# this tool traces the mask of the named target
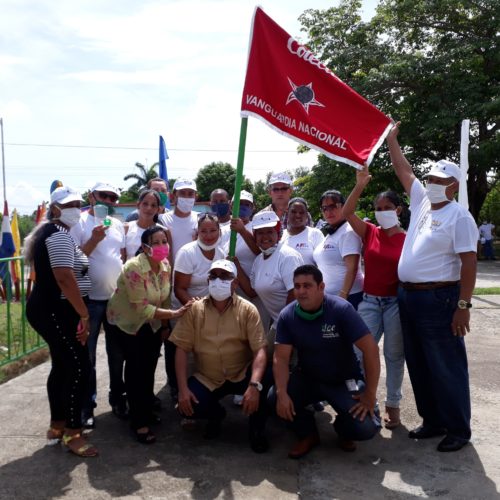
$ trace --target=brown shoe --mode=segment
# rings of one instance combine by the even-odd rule
[[[318,433],[316,432],[311,434],[305,438],[300,440],[296,442],[295,446],[288,452],[288,457],[294,459],[298,459],[304,456],[312,450],[316,446],[320,443],[320,439]]]
[[[400,409],[386,406],[383,418],[385,426],[385,428],[393,430],[401,424],[400,417]]]
[[[353,452],[356,450],[357,446],[355,442],[356,441],[349,440],[339,437],[338,440],[338,445],[343,451],[348,452]]]

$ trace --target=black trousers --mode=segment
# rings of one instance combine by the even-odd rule
[[[47,384],[47,389],[52,421],[65,421],[68,428],[73,429],[78,429],[82,427],[81,416],[83,399],[88,390],[90,371],[90,361],[88,348],[77,341],[76,334],[78,323],[80,318],[68,300],[60,300],[55,303],[49,304],[34,292],[29,298],[26,311],[28,321],[47,343],[51,354],[52,365]]]
[[[125,357],[125,385],[129,406],[131,428],[135,430],[149,425],[152,417],[152,397],[154,386],[154,377],[161,346],[161,336],[159,331],[154,332],[149,324],[144,324],[135,335],[124,332],[115,325],[111,325],[115,338],[120,345]]]

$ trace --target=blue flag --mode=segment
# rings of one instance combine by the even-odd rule
[[[166,165],[166,160],[169,159],[168,154],[166,148],[165,142],[162,136],[160,134],[159,139],[159,177],[166,181],[167,188],[170,193],[169,184]],[[168,210],[170,207],[170,201],[167,195],[167,200],[165,206]]]

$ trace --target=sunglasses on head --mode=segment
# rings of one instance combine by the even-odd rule
[[[205,212],[201,213],[199,213],[197,217],[198,217],[198,222],[202,222],[204,220],[208,218],[210,220],[215,221],[213,222],[218,222],[218,217],[215,215],[211,213]]]

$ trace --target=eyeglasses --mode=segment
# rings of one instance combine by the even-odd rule
[[[288,186],[284,187],[272,187],[271,190],[273,192],[284,192],[289,190],[291,188]]]
[[[339,205],[341,204],[331,204],[329,205],[325,205],[320,207],[320,208],[322,212],[327,212],[332,211],[337,208],[339,208]]]
[[[118,197],[116,194],[103,192],[96,191],[96,193],[99,197],[100,198],[104,200],[107,199],[112,202],[114,203],[118,201]]]

